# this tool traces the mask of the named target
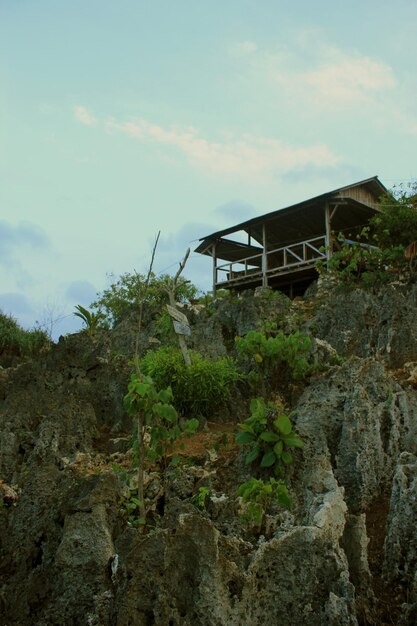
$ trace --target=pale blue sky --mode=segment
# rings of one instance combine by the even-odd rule
[[[162,231],[155,269],[172,271],[192,241],[209,232],[376,174],[388,185],[417,178],[416,42],[417,2],[407,0],[376,2],[245,0],[213,1],[70,0],[0,0],[0,308],[15,315],[26,327],[54,316],[70,315],[76,303],[87,305],[107,284],[106,274],[145,270],[155,234]],[[192,256],[185,273],[202,288],[210,288],[211,261]],[[55,335],[77,327],[77,320],[70,317],[55,326]]]

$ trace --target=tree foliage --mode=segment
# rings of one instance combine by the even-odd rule
[[[124,318],[133,314],[137,314],[139,303],[148,304],[157,311],[168,301],[168,292],[172,285],[172,277],[166,274],[158,276],[151,272],[148,285],[146,276],[135,273],[124,273],[116,280],[110,275],[111,282],[110,286],[97,295],[97,299],[91,304],[91,308],[104,315],[105,319],[114,327]],[[196,296],[198,292],[197,288],[183,277],[179,277],[176,287],[176,301],[186,303]]]
[[[386,248],[400,246],[406,246],[413,241],[417,241],[417,182],[413,182],[406,186],[401,185],[388,192],[381,198],[380,205],[381,213],[373,217],[370,222],[374,232],[374,239],[377,245],[382,248]]]
[[[405,186],[401,185],[386,193],[380,200],[380,211],[369,220],[369,224],[361,232],[358,237],[358,242],[347,241],[341,232],[336,242],[337,249],[327,263],[326,269],[334,273],[345,284],[353,283],[373,287],[390,281],[393,273],[400,272],[408,266],[412,269],[412,263],[416,255],[417,229],[417,181]],[[324,270],[323,262],[317,262],[317,268],[319,272]]]

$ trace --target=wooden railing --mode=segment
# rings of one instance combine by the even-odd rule
[[[308,266],[313,266],[316,261],[320,259],[326,259],[326,236],[324,235],[318,237],[275,249],[259,254],[244,258],[239,260],[218,265],[215,270],[215,283],[219,286],[223,283],[236,284],[248,281],[255,281],[265,277],[271,277],[284,273]]]

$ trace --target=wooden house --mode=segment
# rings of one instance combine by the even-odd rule
[[[196,252],[212,257],[213,271],[213,292],[220,288],[238,291],[259,286],[268,286],[285,291],[291,296],[301,293],[317,277],[316,264],[318,259],[329,259],[332,253],[334,239],[340,232],[349,240],[354,240],[361,230],[378,210],[378,200],[387,190],[377,176],[323,194],[288,207],[265,214],[206,236],[201,239]]]

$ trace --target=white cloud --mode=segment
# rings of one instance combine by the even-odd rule
[[[87,126],[94,126],[97,122],[96,118],[83,106],[75,106],[73,109],[74,115],[79,122]]]
[[[300,147],[289,145],[275,139],[245,135],[236,138],[230,137],[225,141],[211,141],[201,136],[195,128],[189,127],[183,129],[177,128],[166,129],[141,118],[130,122],[120,122],[113,120],[107,121],[107,129],[122,132],[131,137],[141,141],[146,141],[173,147],[183,153],[191,165],[209,174],[240,176],[262,176],[270,174],[282,174],[295,169],[303,168],[310,165],[321,168],[326,168],[336,166],[340,159],[326,146],[322,144]]]
[[[355,105],[360,106],[366,103],[372,103],[382,95],[390,92],[398,83],[391,67],[380,60],[365,56],[355,52],[349,53],[333,47],[321,46],[314,50],[311,55],[313,61],[311,67],[306,70],[301,68],[299,64],[301,58],[305,66],[303,55],[305,51],[294,51],[288,55],[264,55],[260,63],[272,80],[278,83],[290,97],[307,100],[309,104],[314,103],[319,104],[321,108],[337,108]]]
[[[391,68],[382,63],[366,57],[345,57],[324,63],[316,69],[306,73],[301,78],[306,84],[312,88],[317,98],[325,98],[327,103],[352,105],[364,103],[379,92],[383,92],[395,85],[395,80]]]

